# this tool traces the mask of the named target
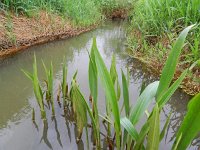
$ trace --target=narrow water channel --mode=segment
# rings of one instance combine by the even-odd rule
[[[68,79],[70,80],[77,69],[78,73],[77,79],[81,89],[86,96],[89,97],[88,82],[88,55],[87,50],[89,50],[91,46],[93,37],[97,37],[97,44],[100,52],[108,66],[110,65],[112,54],[115,53],[117,60],[117,69],[119,73],[121,68],[125,69],[127,66],[130,70],[131,76],[130,92],[131,102],[133,106],[139,94],[142,83],[149,83],[155,80],[157,80],[147,72],[145,66],[137,61],[128,57],[125,53],[126,48],[124,44],[126,36],[125,30],[127,25],[126,23],[117,21],[115,22],[107,22],[97,29],[69,39],[57,41],[33,47],[28,50],[13,57],[0,62],[0,150],[46,150],[53,149],[58,150],[67,149],[86,149],[85,136],[83,133],[83,139],[76,145],[76,127],[70,119],[70,115],[68,119],[66,119],[62,116],[63,112],[56,105],[56,120],[48,120],[48,130],[44,128],[37,109],[36,110],[36,121],[37,125],[34,125],[31,120],[31,113],[32,107],[37,108],[31,83],[24,75],[21,70],[22,69],[32,71],[33,56],[35,52],[38,62],[39,77],[42,81],[45,78],[41,59],[48,65],[53,62],[55,79],[54,86],[58,86],[59,81],[62,77],[62,68],[63,56],[65,56],[68,69]],[[165,150],[170,149],[173,138],[178,126],[183,118],[186,111],[189,96],[179,91],[178,90],[163,110],[161,117],[161,125],[163,126],[166,119],[170,112],[172,111],[172,118],[166,136],[160,145],[160,149]],[[104,100],[104,94],[101,90],[99,96],[102,100],[99,101],[99,109],[100,107],[103,114],[105,109]],[[199,140],[195,140],[190,148],[191,149],[198,149]],[[54,94],[55,96],[57,91],[56,90]]]

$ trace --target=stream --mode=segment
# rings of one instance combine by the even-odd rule
[[[34,95],[31,82],[23,73],[21,69],[32,71],[33,57],[34,53],[36,55],[38,64],[38,75],[41,81],[46,78],[41,60],[43,60],[48,67],[52,61],[54,68],[54,86],[58,87],[62,78],[62,69],[63,57],[65,56],[68,69],[68,81],[71,81],[73,74],[78,70],[77,80],[81,90],[87,99],[89,97],[88,72],[88,64],[89,62],[87,50],[90,50],[93,37],[96,37],[99,50],[107,66],[110,67],[111,60],[113,52],[116,56],[118,74],[121,74],[121,67],[126,73],[126,67],[128,67],[130,71],[130,88],[129,88],[131,104],[134,105],[139,94],[142,83],[148,84],[158,79],[151,75],[147,70],[144,65],[134,59],[127,56],[125,43],[126,39],[126,31],[127,23],[122,21],[107,21],[107,22],[95,30],[64,40],[60,40],[37,46],[34,46],[27,50],[7,59],[0,61],[0,150],[50,150],[48,149],[61,150],[63,149],[68,150],[76,149],[80,150],[87,149],[85,134],[84,132],[81,140],[77,145],[76,140],[76,127],[70,117],[70,115],[67,119],[63,117],[63,112],[57,104],[55,107],[56,119],[51,120],[51,113],[47,113],[48,123],[48,128],[43,126],[43,122],[40,118],[39,110]],[[188,101],[190,97],[179,90],[178,89],[167,105],[163,109],[161,115],[161,126],[162,128],[170,112],[172,112],[171,119],[167,133],[160,145],[160,150],[168,150],[171,148],[174,135],[178,127],[186,112]],[[105,111],[104,98],[105,100],[104,93],[101,89],[99,92],[99,105],[100,111],[103,115]],[[199,149],[200,139],[196,138],[192,143],[191,150]],[[32,123],[32,109],[34,106],[36,113],[36,121],[37,125]],[[143,120],[137,126],[139,129]],[[102,142],[105,146],[105,139],[102,139]],[[54,95],[58,92],[55,90]],[[92,144],[90,144],[90,148],[92,148]],[[91,138],[89,140],[91,143]],[[121,83],[121,75],[120,78]]]

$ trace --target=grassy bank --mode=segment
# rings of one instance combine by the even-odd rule
[[[106,18],[112,16],[119,17],[125,17],[128,9],[131,3],[126,0],[122,1],[116,0],[89,0],[85,1],[81,0],[50,0],[52,1],[40,0],[33,1],[29,0],[4,0],[0,2],[0,57],[11,55],[21,50],[33,45],[38,44],[57,39],[69,37],[85,32],[94,28]]]
[[[177,0],[179,1],[171,0],[138,0],[134,5],[134,10],[131,16],[131,25],[129,31],[128,44],[131,50],[132,50],[131,55],[145,62],[159,73],[164,66],[163,62],[167,59],[168,54],[170,51],[173,43],[179,33],[185,28],[190,25],[194,24],[198,24],[200,20],[199,10],[200,6],[200,2],[197,0],[189,0],[191,1],[183,0]],[[178,69],[175,78],[176,78],[187,68],[200,59],[200,39],[199,41],[200,33],[200,26],[197,25],[195,29],[190,33],[184,46],[184,51],[180,58],[180,61],[178,65]],[[198,62],[196,67],[195,67],[184,81],[183,86],[188,94],[192,94],[196,93],[200,91],[200,63]]]

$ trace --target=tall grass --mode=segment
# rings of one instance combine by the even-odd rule
[[[97,23],[103,19],[103,10],[111,10],[118,8],[124,8],[129,7],[131,2],[128,0],[122,0],[124,1],[118,0],[49,0],[51,1],[43,0],[4,0],[0,2],[0,9],[6,10],[7,11],[11,11],[17,14],[25,14],[28,16],[32,16],[42,10],[47,11],[47,12],[57,14],[69,19],[75,24],[77,25],[86,26]]]
[[[69,19],[76,24],[86,26],[96,23],[100,20],[101,20],[101,14],[100,10],[96,5],[94,1],[95,0],[86,0],[88,1],[82,0],[53,0],[49,1],[43,0],[33,0],[35,1],[29,0],[3,0],[0,5],[1,9],[8,10],[6,11],[11,11],[17,14],[25,14],[28,16],[32,16],[42,10],[47,11],[47,12],[57,14]]]
[[[38,75],[37,65],[36,56],[34,55],[33,71],[33,73],[32,74],[23,70],[23,71],[25,74],[32,82],[35,96],[40,109],[41,115],[41,117],[42,119],[46,119],[46,113],[44,105],[43,96],[42,89],[39,82]]]
[[[111,11],[115,9],[123,8],[127,9],[131,7],[133,5],[134,1],[135,0],[94,0],[96,4],[100,6],[100,8],[106,10]]]
[[[166,51],[162,51],[154,46],[156,41],[157,43],[161,42],[166,48],[166,42],[172,41],[183,29],[190,25],[195,23],[199,24],[200,22],[199,8],[200,8],[200,0],[138,0],[135,4],[133,14],[132,13],[131,29],[133,28],[139,30],[142,35],[143,39],[139,39],[142,41],[150,43],[153,41],[152,44],[155,48],[153,51],[151,47],[146,48],[142,46],[143,51],[141,50],[142,53],[147,52],[151,57],[155,57],[162,60],[162,58]],[[189,46],[187,46],[187,50],[186,54],[182,63],[192,63],[200,59],[199,39],[200,35],[200,26],[197,26],[195,30],[188,36]],[[132,41],[135,40],[131,37]],[[156,36],[157,40],[154,40]],[[133,45],[136,45],[134,41]]]
[[[136,4],[135,5],[133,21],[134,21],[139,24],[138,25],[142,32],[146,32],[144,33],[150,35],[155,35],[155,34],[159,35],[163,33],[164,32],[179,32],[183,29],[189,25],[196,23],[199,23],[200,19],[199,11],[200,5],[200,1],[198,0],[146,0],[138,0]]]
[[[92,104],[91,107],[82,93],[76,80],[77,72],[75,73],[71,82],[71,87],[69,97],[69,103],[73,110],[76,119],[75,119],[79,135],[78,137],[80,140],[84,127],[88,136],[88,116],[90,118],[94,135],[94,139],[97,149],[101,149],[101,139],[100,118],[106,121],[110,130],[106,138],[113,139],[112,141],[118,150],[123,149],[131,149],[138,150],[142,149],[153,150],[158,150],[160,142],[163,138],[170,119],[170,114],[162,130],[160,130],[160,113],[165,104],[169,101],[171,96],[176,90],[188,72],[188,68],[172,85],[171,82],[175,72],[179,57],[187,35],[193,26],[189,26],[181,32],[174,45],[163,69],[160,81],[156,81],[148,85],[141,93],[134,106],[130,107],[130,101],[128,85],[129,85],[129,79],[122,70],[122,81],[123,97],[122,99],[126,109],[122,109],[125,115],[124,117],[120,112],[119,98],[117,97],[120,87],[118,83],[118,75],[116,71],[116,64],[115,56],[113,56],[110,71],[109,72],[98,50],[95,38],[89,56],[89,68],[88,72],[89,76],[89,83],[91,95],[90,99]],[[199,126],[200,120],[198,116],[200,104],[200,93],[191,100],[188,106],[188,111],[175,137],[176,138],[172,148],[174,150],[183,150],[187,148],[191,142],[199,132],[200,130]],[[105,94],[105,102],[107,109],[107,114],[103,115],[98,110],[97,101],[98,103],[98,78],[100,78],[102,87]],[[144,123],[140,131],[136,130],[136,126],[140,120],[144,117],[146,111],[147,119]],[[149,106],[154,103],[153,110],[147,113]],[[36,58],[34,64],[34,75],[37,75],[36,65]],[[39,82],[36,76],[37,82],[32,85],[38,89]],[[27,73],[26,74],[29,78],[34,81],[32,76]],[[66,76],[65,71],[63,71],[64,78]],[[66,71],[66,66],[62,68]],[[113,128],[114,133],[110,132]],[[36,92],[36,98],[39,96]],[[65,101],[64,99],[63,104],[64,106]],[[124,127],[124,133],[122,130]]]
[[[133,4],[133,0],[49,0],[51,1],[43,0],[2,0],[0,3],[0,9],[6,10],[7,11],[11,11],[17,14],[24,14],[30,17],[35,15],[42,10],[47,11],[47,12],[57,14],[69,19],[75,24],[77,25],[86,26],[97,23],[103,19],[105,18],[104,15],[104,11],[112,12],[113,10],[118,9],[126,9],[131,8]]]

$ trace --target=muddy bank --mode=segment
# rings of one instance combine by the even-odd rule
[[[9,56],[13,55],[20,51],[24,50],[31,46],[44,43],[58,39],[68,38],[74,36],[76,36],[84,32],[94,29],[98,25],[93,25],[86,27],[76,27],[71,24],[69,20],[61,18],[61,17],[57,15],[49,14],[46,12],[42,12],[38,14],[38,15],[31,18],[28,18],[22,15],[23,16],[16,16],[12,14],[7,14],[1,13],[0,16],[1,23],[0,26],[0,58],[5,58]]]

